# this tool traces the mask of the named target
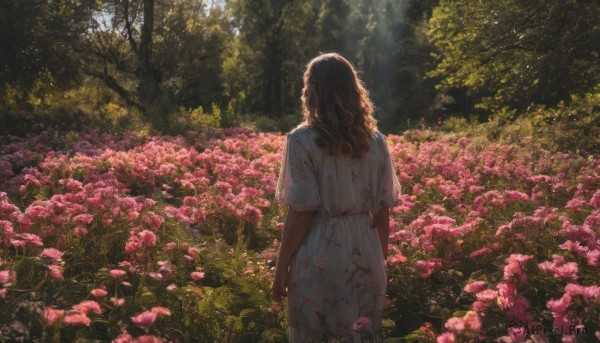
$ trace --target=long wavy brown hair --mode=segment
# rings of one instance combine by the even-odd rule
[[[374,107],[369,97],[369,93],[359,78],[355,69],[349,61],[337,53],[326,53],[318,56],[310,61],[304,74],[304,86],[301,97],[304,115],[304,123],[318,131],[315,143],[327,153],[334,156],[345,155],[354,158],[360,158],[369,151],[371,139],[377,130],[377,122],[373,115]]]

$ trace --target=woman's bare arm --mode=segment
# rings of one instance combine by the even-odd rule
[[[287,216],[284,225],[283,233],[275,274],[275,278],[273,284],[273,292],[277,301],[281,301],[281,297],[286,296],[287,277],[288,269],[292,259],[303,239],[307,231],[311,221],[314,215],[315,211],[305,212],[299,212],[290,208],[289,207]]]
[[[379,211],[373,219],[374,224],[373,225],[377,228],[380,242],[384,257],[384,259],[387,259],[388,248],[389,232],[389,208],[385,207],[381,207]]]

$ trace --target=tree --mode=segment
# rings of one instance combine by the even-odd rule
[[[114,1],[105,1],[101,11],[96,14],[94,22],[88,36],[89,48],[82,57],[87,58],[90,63],[84,64],[84,71],[89,75],[104,81],[106,85],[125,99],[129,104],[145,110],[160,93],[160,70],[155,68],[153,58],[153,41],[155,1],[151,0],[136,1],[130,0],[116,0]],[[135,94],[114,76],[115,72],[134,74],[137,86]],[[129,46],[123,46],[125,42]]]
[[[427,35],[437,50],[434,55],[438,65],[427,75],[440,78],[439,89],[447,91],[454,89],[466,89],[476,102],[476,107],[497,113],[513,114],[517,110],[523,110],[534,104],[555,105],[562,100],[568,100],[571,93],[583,93],[594,87],[599,81],[600,73],[599,57],[600,25],[598,21],[600,14],[600,3],[592,0],[518,0],[474,1],[442,0],[429,21]]]
[[[221,100],[223,91],[220,83],[221,65],[221,52],[225,43],[231,36],[227,16],[219,6],[207,9],[203,1],[179,1],[159,2],[152,0],[108,0],[103,3],[102,11],[95,16],[95,22],[88,36],[88,49],[81,55],[87,60],[85,72],[101,80],[130,104],[142,110],[148,115],[164,121],[169,112],[179,106],[189,107],[208,106],[213,102]]]
[[[5,98],[4,102],[14,102],[17,106],[22,107],[26,104],[28,95],[32,93],[43,94],[46,89],[63,89],[72,86],[78,78],[80,62],[76,53],[81,46],[81,38],[88,28],[88,23],[97,2],[93,0],[71,1],[67,0],[55,1],[33,0],[0,1],[0,40],[2,44],[0,51],[0,93]],[[7,95],[13,99],[6,99]]]
[[[234,94],[243,93],[247,99],[247,108],[251,111],[264,113],[272,117],[298,111],[300,90],[302,85],[301,75],[310,51],[315,48],[316,31],[313,24],[317,19],[318,13],[315,8],[315,1],[304,2],[291,0],[282,1],[276,0],[232,0],[227,3],[235,20],[234,25],[239,33],[228,52],[226,87]],[[239,77],[245,77],[249,81],[239,82]]]

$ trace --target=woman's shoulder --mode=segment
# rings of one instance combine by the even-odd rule
[[[381,131],[377,130],[376,130],[374,135],[373,138],[380,151],[385,151],[387,148],[387,142],[386,137]]]
[[[386,140],[386,136],[378,129],[376,129],[374,135],[371,137],[377,141],[381,142],[385,142]]]
[[[287,136],[294,137],[309,136],[313,134],[315,129],[308,124],[306,123],[301,123],[293,129],[287,133]]]

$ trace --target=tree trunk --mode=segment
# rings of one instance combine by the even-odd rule
[[[160,95],[159,82],[157,72],[153,66],[152,59],[152,50],[154,15],[154,8],[155,0],[143,0],[143,22],[141,31],[141,35],[139,47],[139,69],[138,73],[139,87],[139,93],[142,104],[147,111],[152,102]]]

